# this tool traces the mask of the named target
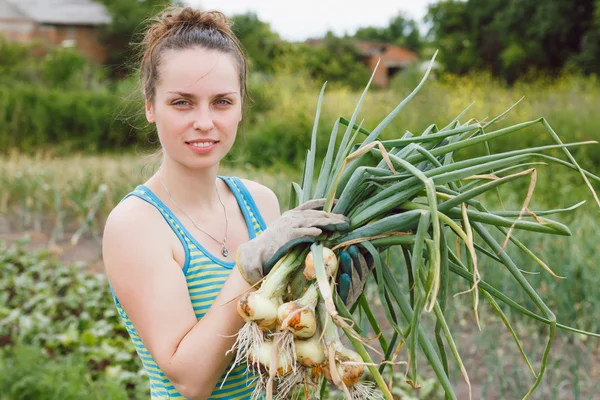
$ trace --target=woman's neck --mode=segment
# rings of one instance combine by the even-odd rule
[[[214,166],[213,168],[200,170],[192,170],[180,164],[164,159],[155,176],[159,182],[160,188],[170,200],[175,202],[179,207],[185,210],[190,210],[210,212],[221,207],[216,190],[218,165]]]

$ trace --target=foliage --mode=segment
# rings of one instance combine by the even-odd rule
[[[134,64],[137,54],[137,50],[135,46],[131,46],[132,42],[140,42],[142,33],[150,18],[168,5],[182,5],[183,3],[177,0],[99,0],[106,5],[112,17],[112,21],[103,34],[101,39],[107,47],[108,53],[108,58],[107,63],[111,68],[112,76],[118,77],[122,77],[132,72],[136,68]]]
[[[600,73],[600,55],[597,38],[600,33],[600,0],[564,0],[540,3],[534,0],[512,0],[507,2],[499,0],[471,0],[465,1],[451,0],[440,2],[430,5],[426,19],[431,25],[431,37],[436,47],[441,48],[441,58],[448,72],[465,73],[474,69],[487,69],[511,83],[531,70],[540,70],[556,73],[571,64],[588,73]]]
[[[395,17],[391,18],[388,26],[383,28],[371,27],[362,27],[358,29],[354,35],[354,38],[373,41],[392,43],[409,49],[418,52],[422,46],[422,39],[418,27],[417,22],[405,16],[400,12]]]
[[[130,134],[130,127],[121,121],[115,119],[117,108],[122,100],[114,93],[105,89],[91,91],[85,90],[65,90],[58,88],[45,88],[35,85],[23,83],[17,83],[9,86],[0,86],[0,144],[4,149],[19,148],[25,151],[34,151],[44,147],[55,147],[68,151],[74,149],[88,151],[116,150],[134,143]]]
[[[260,20],[255,13],[247,13],[232,16],[234,32],[242,44],[245,51],[251,63],[250,70],[254,71],[273,72],[273,60],[278,43],[281,41],[279,35],[272,30],[269,24]]]
[[[312,46],[307,62],[306,67],[313,79],[319,82],[328,81],[343,82],[353,89],[363,88],[370,75],[368,68],[362,62],[362,56],[351,38],[345,37],[341,38],[329,33],[319,42]]]
[[[12,77],[16,75],[20,69],[24,68],[26,62],[32,58],[31,54],[37,45],[33,43],[29,44],[19,44],[8,41],[3,35],[0,35],[0,76],[8,76]]]
[[[385,28],[364,27],[358,30],[354,36],[338,37],[329,31],[323,38],[299,43],[294,43],[283,40],[271,28],[269,24],[260,20],[254,12],[232,16],[234,23],[233,28],[243,45],[251,62],[251,70],[269,74],[285,73],[307,74],[317,81],[326,81],[356,89],[361,88],[368,79],[370,74],[364,62],[364,58],[359,52],[355,43],[356,39],[393,43],[417,51],[421,48],[421,38],[415,21],[406,18],[400,14],[390,20],[389,26]]]
[[[7,86],[0,86],[0,154],[15,148],[31,154],[46,149],[89,152],[136,151],[156,147],[156,137],[152,127],[145,122],[141,100],[131,96],[138,93],[134,78],[105,89],[84,90],[63,90],[17,82]],[[597,128],[599,116],[594,105],[600,97],[600,84],[596,78],[564,73],[556,78],[540,76],[535,81],[517,81],[510,88],[487,74],[473,74],[466,76],[440,74],[438,79],[430,82],[407,108],[411,111],[391,123],[381,135],[385,139],[408,130],[418,135],[433,122],[440,124],[461,112],[475,98],[470,113],[480,119],[499,113],[523,96],[527,96],[509,117],[494,125],[501,127],[511,120],[523,121],[545,115],[557,133],[567,142],[600,139]],[[249,162],[255,166],[277,165],[298,166],[308,144],[316,107],[315,96],[321,84],[305,74],[282,70],[273,76],[257,74],[250,75],[249,92],[255,101],[250,103],[230,159],[239,162]],[[370,93],[365,100],[364,126],[370,130],[391,110],[392,106],[411,90],[420,73],[415,68],[397,74],[389,89]],[[358,94],[343,86],[328,83],[325,95],[327,101],[322,112],[319,127],[320,133],[331,132],[336,114],[349,117]],[[495,152],[538,142],[539,131],[533,129],[530,133],[519,136],[518,142],[502,138],[492,145]],[[579,161],[590,167],[600,166],[600,154],[587,147],[574,149]],[[486,151],[482,145],[459,152],[460,157]],[[318,161],[325,154],[317,154]]]
[[[0,348],[0,400],[66,399],[96,400],[107,399],[121,400],[140,399],[147,399],[148,396],[144,389],[144,385],[127,385],[121,381],[116,369],[108,370],[92,378],[92,370],[87,360],[81,355],[77,353],[70,353],[66,355],[51,356],[43,349],[37,346],[28,345]]]
[[[27,44],[21,44],[9,42],[0,35],[0,87],[10,86],[16,82],[25,82],[38,86],[57,88],[64,90],[91,89],[107,84],[102,68],[85,58],[77,49],[56,47],[52,48],[44,48],[40,43],[34,42]]]
[[[57,262],[46,253],[28,253],[20,246],[8,246],[0,242],[0,264],[3,272],[0,278],[0,349],[6,351],[11,346],[26,344],[43,348],[47,354],[46,359],[71,354],[84,358],[91,367],[89,379],[94,379],[101,373],[107,373],[118,381],[137,385],[144,379],[139,373],[141,366],[126,330],[120,321],[109,291],[106,278],[103,274],[90,275],[83,272],[82,265],[65,266]],[[38,370],[38,375],[47,373],[58,378],[61,371],[50,368]],[[37,386],[32,386],[30,390],[41,390],[52,383],[44,380]],[[31,350],[22,349],[23,356],[31,357]],[[13,377],[18,378],[24,372],[15,370]],[[65,370],[65,374],[75,372]]]
[[[109,213],[120,200],[137,185],[148,180],[158,166],[154,159],[138,154],[91,156],[66,156],[40,152],[34,157],[13,153],[5,158],[0,158],[0,186],[4,189],[0,198],[0,213],[3,217],[0,221],[8,224],[8,230],[18,232],[29,230],[41,232],[50,222],[51,230],[48,241],[60,245],[67,239],[70,243],[74,239],[72,235],[76,230],[100,240],[105,220]],[[229,176],[236,176],[256,181],[272,189],[279,198],[282,210],[288,204],[290,169],[282,165],[258,169],[242,162],[227,162],[221,168],[219,173]]]
[[[145,162],[140,156],[74,157],[57,159],[43,158],[41,154],[36,158],[17,156],[15,160],[5,159],[0,162],[0,184],[7,192],[0,206],[6,201],[9,209],[0,209],[0,214],[14,218],[24,218],[29,211],[32,217],[58,221],[57,214],[62,212],[71,220],[77,220],[73,210],[82,207],[82,216],[86,213],[99,185],[108,183],[110,193],[102,207],[102,219],[129,189],[144,178],[139,172]],[[562,281],[552,278],[546,272],[528,278],[556,313],[559,322],[594,331],[599,329],[595,311],[600,305],[597,293],[599,275],[595,254],[600,250],[598,232],[590,216],[597,212],[593,201],[589,201],[567,221],[573,232],[573,238],[544,238],[539,235],[517,235],[559,274],[568,277]],[[93,399],[97,387],[114,395],[109,398],[120,399],[120,390],[105,388],[112,379],[138,393],[143,392],[138,398],[147,398],[144,377],[127,378],[128,372],[121,364],[129,364],[131,359],[114,357],[109,367],[99,370],[95,362],[87,363],[88,352],[81,352],[75,344],[64,351],[74,356],[54,354],[48,357],[39,347],[17,353],[13,344],[5,345],[0,356],[0,393],[9,393],[17,387],[31,384],[29,399],[50,398],[37,396],[39,385],[52,394],[60,381],[60,393],[74,393],[85,382],[85,392],[78,396],[56,398],[82,398],[86,392]],[[483,334],[478,333],[476,343],[465,337],[460,340],[459,347],[473,356],[467,364],[467,369],[485,383],[485,388],[502,390],[506,397],[515,398],[524,391],[522,378],[529,371],[520,369],[519,354],[507,352],[511,338],[505,335],[499,340],[496,331],[499,321],[483,318]],[[66,291],[86,304],[89,297],[94,310],[102,303],[111,314],[115,306],[107,295],[106,283],[87,287],[86,281],[97,280],[95,276],[81,277],[82,268],[77,266],[65,267],[54,261],[46,254],[28,254],[10,247],[1,247],[0,265],[24,265],[22,276],[9,267],[0,278],[9,280],[8,287],[0,282],[0,293],[6,296],[17,281],[28,287],[18,289],[22,296],[4,307],[18,309],[26,316],[24,298],[37,289],[30,277],[41,271],[38,282],[48,275],[61,275],[66,267],[78,277],[67,280],[74,289]],[[582,337],[567,333],[564,338],[576,342],[571,346],[558,346],[553,356],[565,364],[554,364],[549,372],[548,385],[536,399],[559,398],[573,385],[581,385],[572,392],[590,393],[597,381],[588,373],[594,364],[576,364],[573,357],[586,358],[594,352],[595,340],[584,341]],[[554,174],[553,184],[544,191],[536,191],[531,208],[535,210],[546,204],[571,204],[588,193],[573,179],[574,174]],[[284,210],[287,206],[286,195],[290,189],[284,183],[297,175],[282,175],[280,168],[255,170],[240,164],[239,170],[223,169],[222,174],[242,176],[265,184],[278,194]],[[482,278],[505,291],[512,299],[527,304],[528,300],[512,286],[503,270],[486,265],[481,268]],[[469,296],[460,296],[452,299],[451,309],[457,329],[474,327]],[[527,324],[514,326],[528,342],[523,344],[537,346],[535,354],[541,354],[539,337],[545,333],[543,328],[538,331]],[[49,300],[39,301],[29,314],[49,313],[45,303],[55,301],[61,293],[57,285],[51,285],[40,293]],[[51,322],[38,329],[52,333],[67,331],[64,321],[52,317]],[[524,270],[536,272],[526,257],[511,247],[510,253]],[[517,207],[524,198],[502,191],[505,206]],[[468,289],[468,285],[451,285],[450,294]],[[117,337],[121,349],[131,349],[125,337]],[[519,317],[508,309],[504,309],[511,320]],[[18,231],[32,228],[27,226],[10,225]],[[114,332],[107,332],[103,341],[114,338]],[[102,314],[93,311],[90,316],[100,319]],[[426,373],[421,384],[431,384]],[[396,386],[399,395],[406,385]],[[95,299],[102,296],[106,300],[96,303]],[[5,297],[1,297],[0,304],[6,304]],[[475,348],[484,353],[473,354]],[[5,328],[0,322],[2,337]],[[584,394],[578,398],[593,398]],[[4,375],[7,369],[13,374]],[[6,314],[0,314],[1,322]],[[550,396],[547,390],[557,394]],[[96,226],[102,226],[103,219]],[[111,316],[111,321],[119,323]]]
[[[600,11],[600,0],[596,0],[594,8],[593,19],[588,29],[583,36],[581,43],[581,52],[573,57],[574,63],[587,73],[591,73],[600,74]]]

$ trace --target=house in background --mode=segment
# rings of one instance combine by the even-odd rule
[[[369,71],[373,71],[379,60],[379,65],[373,79],[374,83],[384,88],[388,86],[389,82],[397,73],[406,68],[419,61],[418,54],[408,49],[389,43],[364,41],[352,39],[353,42],[360,56],[361,61],[366,65]],[[310,45],[317,46],[323,44],[324,39],[309,39],[305,42]]]
[[[405,48],[393,44],[364,41],[355,41],[364,63],[369,67],[369,71],[373,71],[379,60],[379,65],[372,81],[382,87],[387,87],[390,80],[400,71],[407,68],[419,60],[417,53]]]
[[[105,6],[93,0],[0,0],[0,34],[10,41],[26,43],[36,40],[51,46],[76,47],[86,56],[92,60],[101,63],[105,61],[107,56],[106,48],[99,41],[100,30],[111,22],[111,17]]]

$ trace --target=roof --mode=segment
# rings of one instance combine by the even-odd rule
[[[407,61],[414,61],[418,59],[417,53],[408,49],[389,43],[375,42],[360,40],[357,43],[359,50],[363,55],[367,56],[382,55],[388,53],[393,52],[396,58],[400,58]]]
[[[379,57],[384,56],[408,62],[416,61],[419,57],[417,53],[403,47],[390,43],[351,39],[359,53],[363,56],[370,57],[376,56]],[[304,42],[313,45],[321,45],[326,40],[321,38],[319,39],[309,39]]]
[[[110,23],[112,19],[107,9],[104,5],[92,0],[7,0],[11,5],[30,18],[39,23],[62,25],[105,25]]]

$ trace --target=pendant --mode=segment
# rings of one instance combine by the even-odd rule
[[[225,247],[223,247],[222,252],[223,256],[226,257],[227,257],[229,253],[227,248]]]

